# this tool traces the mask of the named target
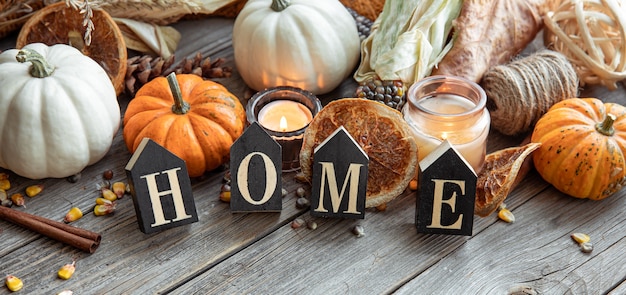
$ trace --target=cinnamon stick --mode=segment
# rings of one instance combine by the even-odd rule
[[[101,241],[101,234],[71,226],[67,224],[24,212],[0,206],[0,218],[41,234],[89,253],[94,253]]]

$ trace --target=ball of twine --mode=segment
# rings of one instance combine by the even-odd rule
[[[616,82],[626,79],[626,0],[564,0],[554,12],[548,12],[543,18],[546,29],[544,33],[544,45],[564,54],[573,65],[577,72],[581,81],[581,85],[603,85],[612,90],[617,88]]]
[[[517,135],[529,131],[541,116],[546,113],[551,106],[563,99],[577,97],[579,80],[576,72],[571,64],[563,54],[551,50],[545,49],[536,52],[526,57],[518,59],[507,64],[491,68],[484,76],[481,83],[487,95],[487,106],[491,116],[492,128],[506,135]]]

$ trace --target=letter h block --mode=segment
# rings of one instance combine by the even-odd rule
[[[144,138],[127,164],[125,168],[138,221],[140,230],[146,234],[199,221],[192,192],[190,180],[185,162],[180,158],[149,138]]]
[[[417,231],[421,233],[428,233],[471,236],[472,232],[477,176],[473,169],[449,142],[446,140],[419,163],[419,183],[418,196],[416,204],[416,221]]]
[[[342,125],[314,150],[314,161],[312,169],[312,184],[311,207],[311,216],[360,219],[364,219],[369,159],[367,155],[345,129]]]

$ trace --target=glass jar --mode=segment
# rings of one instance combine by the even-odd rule
[[[266,89],[257,93],[251,97],[246,106],[246,114],[248,123],[259,122],[259,124],[268,134],[280,144],[282,148],[282,170],[285,172],[294,171],[300,168],[299,155],[303,140],[304,133],[313,117],[321,110],[322,106],[318,98],[313,94],[309,92],[298,88],[286,86],[280,86]]]
[[[482,168],[485,159],[487,139],[490,123],[490,116],[486,106],[486,95],[483,89],[477,84],[464,78],[452,76],[431,76],[414,83],[407,92],[407,102],[403,110],[404,117],[414,134],[417,142],[420,161],[442,143],[446,138],[468,163],[473,167],[474,171],[478,174]]]

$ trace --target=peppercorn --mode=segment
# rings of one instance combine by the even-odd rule
[[[103,179],[107,180],[111,180],[112,179],[114,174],[112,170],[108,169],[103,172]]]

